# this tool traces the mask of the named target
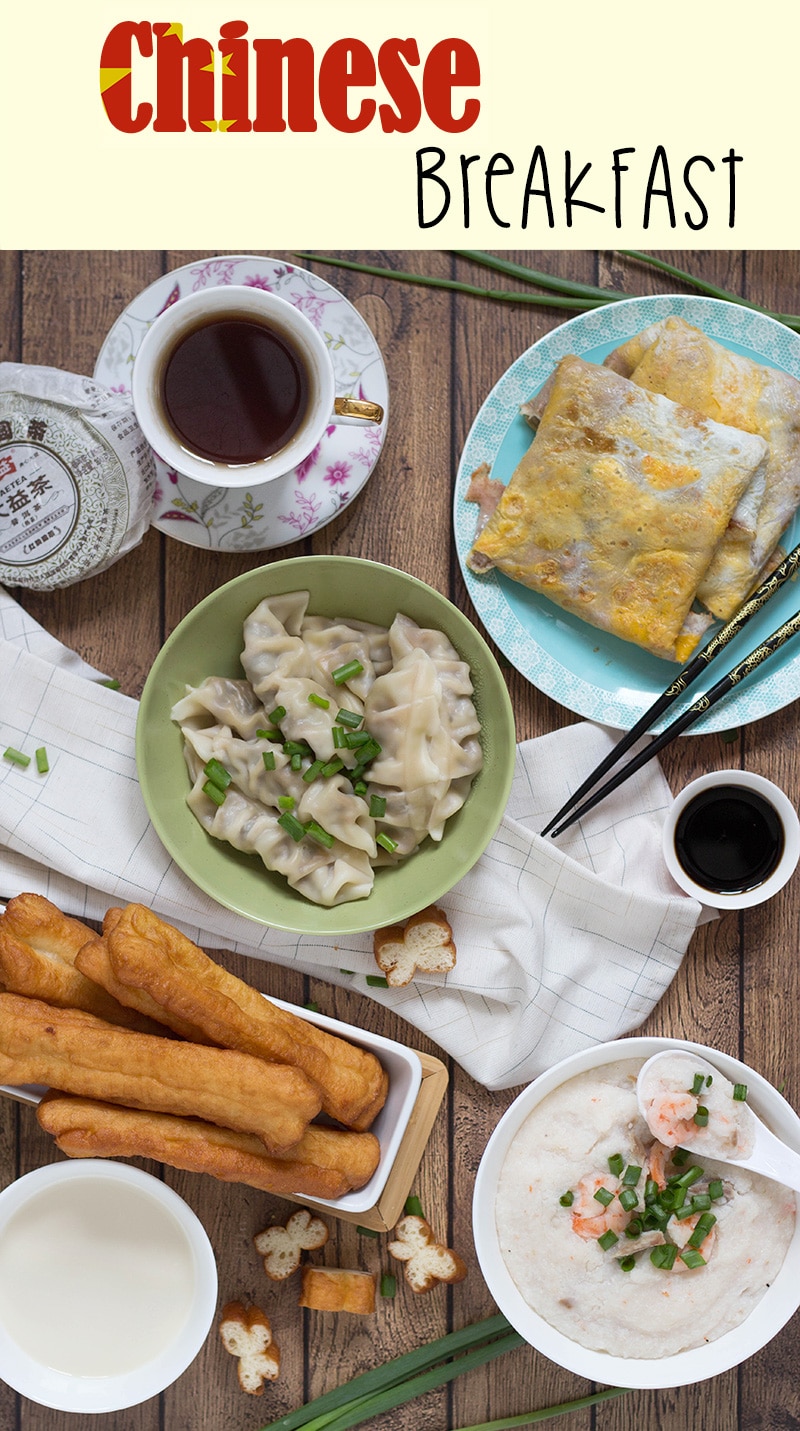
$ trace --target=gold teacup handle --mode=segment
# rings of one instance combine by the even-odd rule
[[[354,417],[377,423],[383,421],[384,411],[379,404],[369,401],[337,396],[334,403],[334,412],[336,416]]]

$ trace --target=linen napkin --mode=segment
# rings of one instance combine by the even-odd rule
[[[192,884],[169,857],[148,819],[137,781],[133,746],[138,702],[99,683],[100,675],[43,629],[0,588],[0,749],[46,747],[50,766],[47,776],[0,759],[0,899],[27,890],[44,894],[67,913],[98,920],[112,903],[141,901],[207,948],[228,948],[352,988],[391,1008],[454,1057],[472,1077],[492,1090],[523,1084],[564,1056],[638,1028],[670,984],[704,910],[674,886],[660,855],[661,825],[671,797],[660,766],[653,760],[555,842],[538,832],[612,745],[619,733],[585,722],[518,745],[512,792],[500,827],[474,868],[440,901],[453,928],[458,962],[448,974],[417,976],[403,989],[368,987],[365,975],[377,973],[371,934],[325,937],[299,936],[260,925],[221,907]]]

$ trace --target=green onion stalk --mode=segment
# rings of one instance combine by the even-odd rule
[[[451,291],[460,294],[505,303],[528,305],[574,312],[583,312],[636,296],[623,291],[582,283],[546,273],[483,251],[469,250],[453,250],[456,256],[498,274],[512,278],[545,292],[517,291],[485,287],[459,279],[403,271],[319,253],[300,251],[294,255],[299,259],[321,263],[395,281]],[[666,261],[644,252],[622,250],[622,256],[666,274],[704,295],[752,309],[769,317],[795,331],[800,332],[800,315],[775,312],[707,281]]]
[[[344,1431],[404,1404],[524,1344],[524,1340],[501,1313],[448,1334],[389,1361],[363,1374],[270,1423],[261,1431]],[[461,1431],[503,1431],[508,1428],[535,1424],[559,1415],[589,1407],[625,1393],[625,1388],[610,1387],[558,1405],[478,1424]]]

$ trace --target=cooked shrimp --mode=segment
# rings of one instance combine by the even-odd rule
[[[572,1230],[585,1239],[597,1239],[608,1231],[613,1231],[619,1235],[628,1223],[629,1216],[616,1197],[620,1185],[615,1179],[597,1174],[590,1174],[583,1177],[578,1184],[571,1210]],[[605,1208],[595,1195],[602,1188],[613,1194],[613,1201]]]
[[[657,1141],[651,1145],[646,1157],[647,1176],[651,1179],[662,1189],[666,1186],[667,1178],[666,1170],[672,1159],[672,1149]]]
[[[665,1090],[654,1096],[647,1109],[647,1124],[660,1143],[671,1149],[691,1140],[697,1136],[698,1128],[693,1119],[698,1107],[698,1099],[689,1092],[677,1092]]]
[[[672,1219],[669,1225],[669,1238],[682,1250],[686,1247],[699,1219],[700,1214],[695,1214],[680,1221]],[[707,1264],[712,1255],[716,1239],[716,1226],[712,1226],[697,1250]],[[678,1272],[685,1272],[690,1270],[678,1255],[672,1270]]]

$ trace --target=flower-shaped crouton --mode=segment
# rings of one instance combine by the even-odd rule
[[[362,1315],[370,1314],[375,1312],[376,1279],[373,1273],[337,1268],[327,1268],[307,1265],[302,1268],[302,1288],[298,1306],[320,1311],[347,1312]]]
[[[416,971],[441,973],[450,971],[456,964],[456,948],[452,939],[452,929],[443,911],[435,906],[430,906],[409,918],[405,926],[393,925],[375,932],[373,942],[374,955],[390,986],[401,987],[410,983]]]
[[[220,1325],[220,1334],[225,1349],[238,1360],[237,1372],[240,1385],[245,1392],[254,1395],[263,1394],[265,1380],[275,1381],[279,1373],[280,1359],[280,1349],[273,1344],[270,1322],[264,1313],[256,1306],[245,1307],[241,1302],[229,1302],[222,1310]]]
[[[268,1277],[274,1280],[285,1280],[300,1266],[301,1251],[318,1249],[327,1242],[329,1235],[328,1225],[319,1218],[314,1216],[306,1209],[301,1209],[290,1216],[285,1226],[275,1225],[256,1235],[254,1239],[255,1249],[264,1257],[264,1269]]]
[[[466,1264],[456,1252],[436,1242],[432,1229],[422,1216],[411,1214],[402,1218],[395,1228],[395,1240],[388,1244],[389,1254],[406,1264],[403,1272],[414,1293],[428,1292],[438,1282],[455,1283],[464,1279],[467,1274]]]

